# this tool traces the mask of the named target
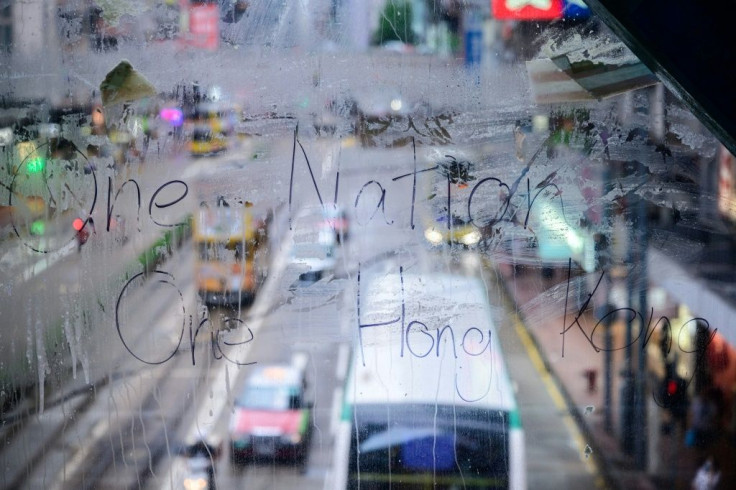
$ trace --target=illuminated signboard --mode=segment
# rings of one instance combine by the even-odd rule
[[[562,0],[492,0],[492,7],[493,17],[500,20],[552,20],[562,18],[563,14],[563,4]]]

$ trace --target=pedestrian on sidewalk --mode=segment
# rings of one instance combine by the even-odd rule
[[[717,402],[717,388],[711,387],[704,387],[694,398],[692,404],[692,413],[691,426],[688,431],[687,442],[689,446],[693,446],[702,449],[706,449],[712,445],[718,433],[719,427],[719,406]]]
[[[692,482],[691,486],[692,490],[712,490],[716,489],[720,479],[721,474],[717,462],[715,462],[711,456],[699,468]]]
[[[727,419],[727,431],[729,439],[730,444],[734,447],[736,447],[736,384],[732,387],[731,392],[730,403],[726,404],[730,409]]]

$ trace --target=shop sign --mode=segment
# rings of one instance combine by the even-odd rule
[[[191,6],[189,10],[189,45],[199,48],[211,50],[215,50],[218,48],[219,34],[219,9],[217,4],[202,4]]]
[[[492,7],[493,17],[500,20],[551,20],[563,18],[563,0],[492,0]]]
[[[565,18],[572,19],[586,19],[591,16],[591,12],[588,6],[581,0],[564,0],[564,9],[563,14]]]

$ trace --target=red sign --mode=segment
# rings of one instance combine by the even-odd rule
[[[205,4],[199,5],[191,6],[189,10],[189,33],[188,40],[190,45],[200,48],[214,50],[218,49],[219,33],[219,9],[217,4]]]
[[[558,19],[563,17],[563,4],[562,0],[492,0],[492,7],[493,17],[500,20],[549,20]]]

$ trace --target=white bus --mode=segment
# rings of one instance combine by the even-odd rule
[[[389,488],[398,489],[494,489],[501,488],[524,489],[526,485],[524,436],[518,409],[492,319],[486,289],[479,279],[453,275],[414,275],[402,272],[379,275],[358,285],[357,304],[357,339],[345,387],[341,418],[337,435],[334,488],[365,489]]]

